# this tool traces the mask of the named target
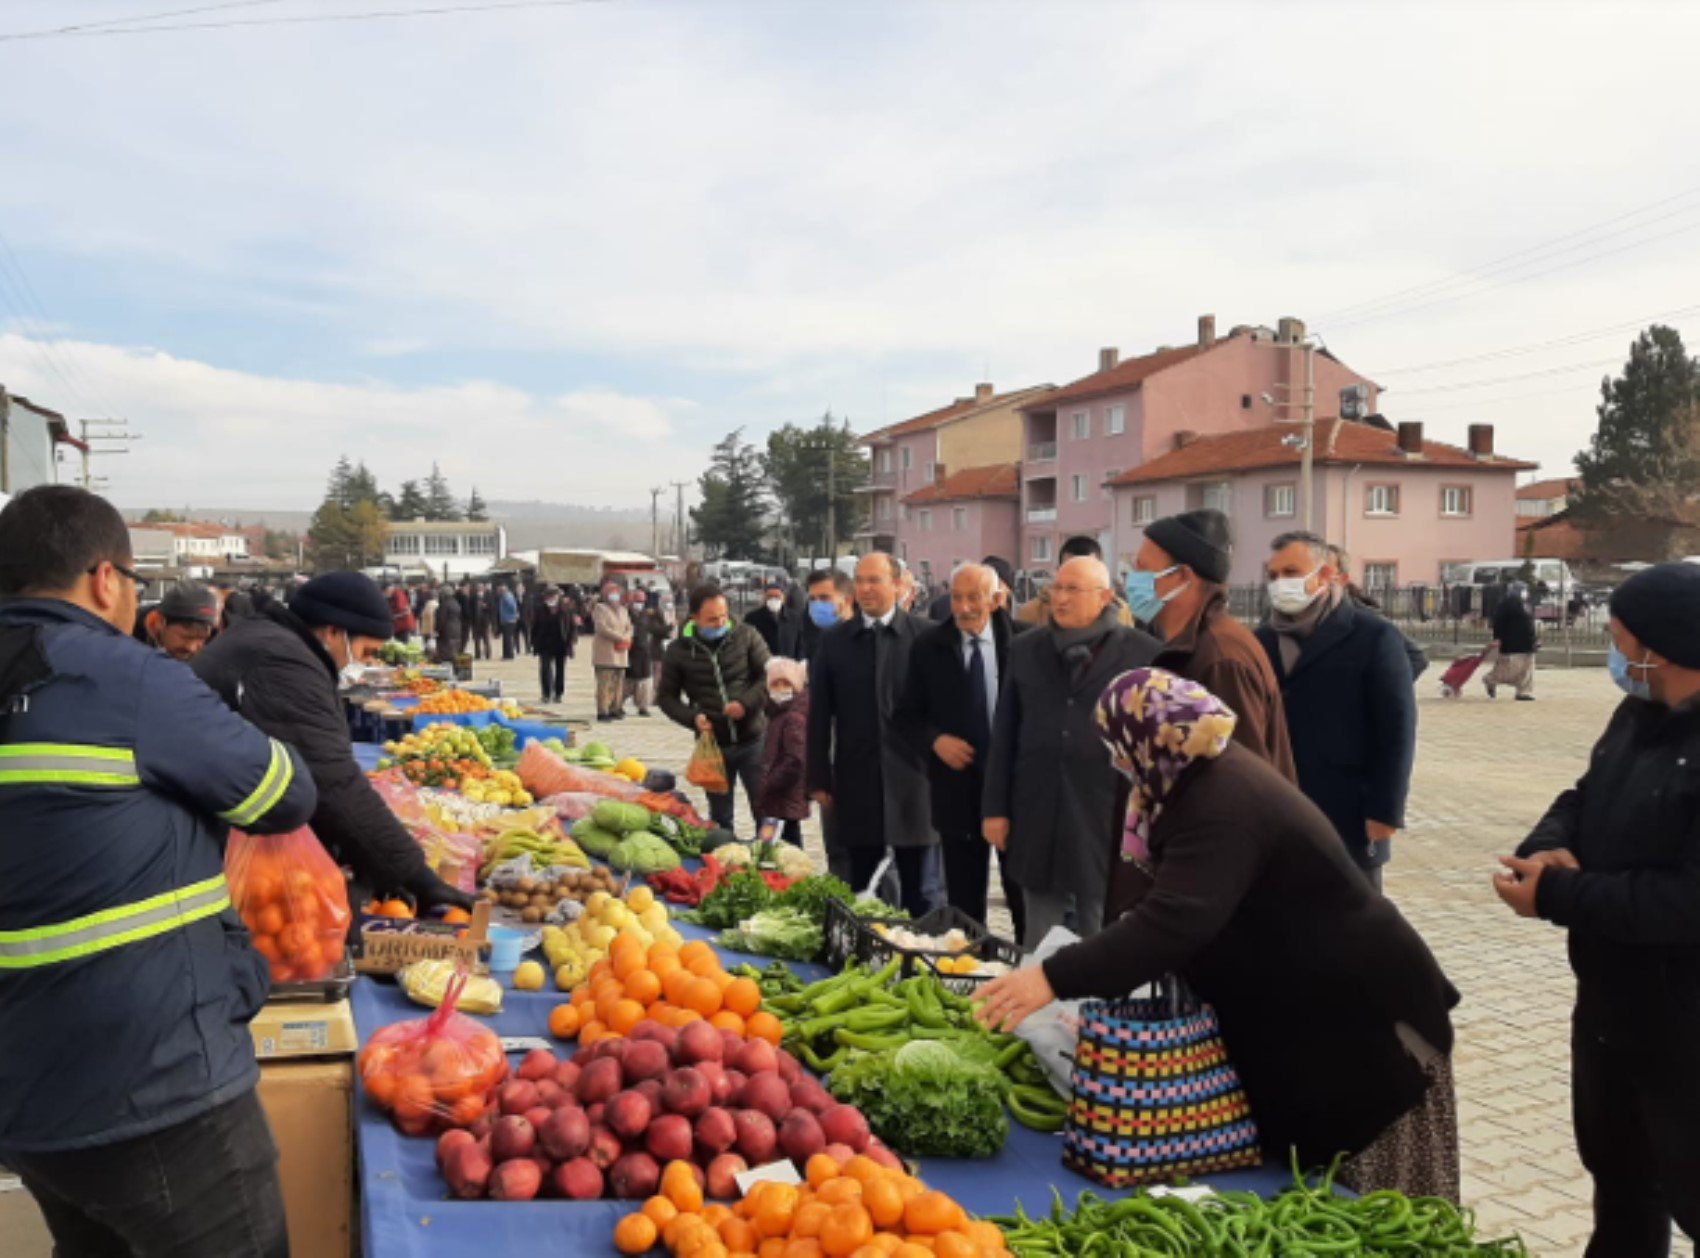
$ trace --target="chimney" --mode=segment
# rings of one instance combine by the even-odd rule
[[[1119,362],[1119,350],[1114,347],[1108,347],[1100,350],[1098,371],[1103,373],[1116,367]]]
[[[1397,439],[1398,449],[1407,456],[1420,456],[1423,452],[1423,424],[1419,421],[1403,421],[1398,424]]]
[[[1216,343],[1215,315],[1207,314],[1198,317],[1198,335],[1197,344],[1200,349],[1209,349]]]
[[[1200,435],[1197,431],[1189,430],[1176,431],[1174,438],[1174,449],[1180,450],[1199,440]]]
[[[945,482],[947,476],[947,469],[945,464],[936,462],[934,472],[934,486],[941,485]]]
[[[975,402],[982,403],[989,401],[993,396],[994,392],[993,385],[988,382],[975,384]]]
[[[1288,344],[1294,344],[1302,340],[1306,334],[1306,328],[1303,321],[1294,317],[1289,316],[1278,319],[1277,338],[1278,342]]]
[[[1470,425],[1468,431],[1468,448],[1472,456],[1481,460],[1494,458],[1494,425],[1478,423]]]

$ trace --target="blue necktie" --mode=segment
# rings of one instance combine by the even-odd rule
[[[986,689],[986,672],[981,639],[976,637],[969,640],[970,654],[967,667],[967,675],[969,690],[969,740],[982,754],[989,746],[991,733],[990,720]]]

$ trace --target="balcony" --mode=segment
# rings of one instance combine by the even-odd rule
[[[1028,523],[1035,524],[1054,523],[1058,517],[1058,511],[1055,505],[1049,506],[1040,506],[1029,508],[1026,513],[1026,519]]]
[[[1027,447],[1026,457],[1028,462],[1041,462],[1052,461],[1056,459],[1058,446],[1055,440],[1031,443]]]

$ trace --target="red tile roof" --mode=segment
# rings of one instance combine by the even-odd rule
[[[1178,348],[1162,350],[1142,357],[1129,359],[1106,371],[1100,371],[1069,384],[1022,409],[1026,410],[1051,409],[1053,405],[1108,393],[1123,392],[1137,387],[1147,378],[1208,351],[1195,344]]]
[[[965,469],[947,476],[942,482],[925,487],[905,497],[904,502],[913,504],[974,499],[1019,499],[1018,464],[999,464]]]
[[[1528,501],[1548,501],[1575,493],[1580,487],[1580,480],[1576,478],[1562,478],[1537,481],[1521,487],[1516,492],[1516,499]]]
[[[1588,536],[1567,518],[1560,516],[1518,522],[1514,553],[1520,556],[1527,554],[1536,559],[1574,560],[1583,558],[1588,545]],[[1532,551],[1527,549],[1530,534],[1535,538]]]
[[[977,411],[999,408],[1043,392],[1053,387],[1047,384],[991,395],[982,401],[972,398],[959,398],[947,406],[915,418],[874,431],[861,438],[862,443],[882,441],[933,429]]]
[[[1120,475],[1111,484],[1127,485],[1296,465],[1301,461],[1300,451],[1282,443],[1297,430],[1292,425],[1268,425],[1240,432],[1199,438],[1182,448],[1160,456]],[[1450,467],[1512,471],[1532,470],[1534,464],[1501,457],[1480,461],[1460,447],[1424,440],[1421,459],[1412,459],[1398,449],[1396,434],[1357,423],[1334,419],[1318,421],[1316,464]]]

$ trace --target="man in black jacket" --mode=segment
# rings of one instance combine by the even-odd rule
[[[837,570],[821,569],[810,572],[805,583],[807,599],[800,614],[785,614],[780,619],[778,654],[807,663],[814,658],[822,634],[834,625],[850,617],[853,606],[853,584],[848,576]]]
[[[470,908],[470,897],[443,883],[427,865],[420,847],[373,789],[352,756],[347,722],[338,696],[339,675],[353,672],[372,659],[394,632],[389,607],[377,585],[358,572],[333,572],[314,578],[298,590],[287,607],[267,599],[253,616],[238,621],[196,657],[191,667],[230,707],[269,735],[296,747],[318,786],[318,803],[309,825],[335,860],[353,867],[359,894],[406,891],[415,897],[421,909],[451,905]]]
[[[1612,678],[1632,696],[1618,707],[1581,780],[1558,798],[1494,883],[1498,895],[1521,916],[1538,916],[1568,930],[1570,959],[1579,983],[1573,1026],[1573,1109],[1579,1154],[1595,1180],[1595,1231],[1586,1258],[1652,1258],[1670,1253],[1672,1217],[1692,1239],[1700,1239],[1700,928],[1700,566],[1672,562],[1643,571],[1624,583],[1611,598]]]
[[[1415,753],[1417,713],[1411,670],[1400,632],[1385,619],[1357,607],[1335,579],[1327,542],[1316,534],[1297,532],[1276,537],[1266,568],[1273,612],[1257,633],[1280,684],[1301,790],[1332,820],[1344,844],[1372,884],[1380,888],[1393,837],[1402,826]]]
[[[765,722],[767,649],[759,634],[745,625],[733,625],[725,595],[718,585],[710,583],[693,588],[689,600],[690,620],[677,640],[667,647],[663,660],[658,700],[665,715],[683,727],[712,734],[724,760],[728,791],[707,796],[714,824],[731,831],[735,817],[733,787],[742,780],[754,823],[762,819],[753,815],[760,790]]]
[[[993,610],[1000,579],[990,567],[962,565],[951,577],[949,598],[953,618],[921,631],[912,649],[905,691],[896,723],[929,770],[932,821],[940,837],[948,903],[981,923],[986,923],[989,851],[981,830],[983,780],[997,704],[1007,666],[1011,638],[1030,626],[1013,627],[1007,613]],[[1002,881],[1018,941],[1023,937],[1025,923],[1020,888],[1004,873]]]
[[[787,612],[786,593],[783,583],[776,580],[765,583],[763,594],[763,604],[747,614],[744,619],[744,624],[760,633],[771,655],[779,653],[780,630],[781,622]]]

